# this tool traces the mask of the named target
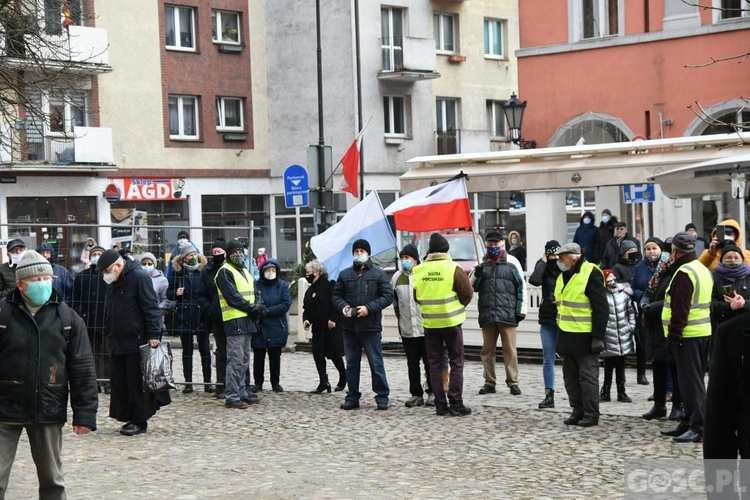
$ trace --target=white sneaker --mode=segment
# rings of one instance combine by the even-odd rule
[[[433,394],[429,394],[427,399],[425,403],[424,404],[429,407],[434,407],[435,405],[435,398]]]

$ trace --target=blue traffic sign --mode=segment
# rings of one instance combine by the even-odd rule
[[[285,208],[306,207],[309,205],[309,198],[308,175],[307,170],[303,167],[299,165],[292,165],[287,167],[284,173]]]
[[[631,185],[624,185],[622,186],[624,202],[629,204],[634,203],[650,203],[655,201],[655,189],[653,184],[635,184]]]

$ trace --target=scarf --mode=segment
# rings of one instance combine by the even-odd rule
[[[718,263],[715,269],[716,274],[727,281],[733,283],[749,275],[750,275],[750,266],[744,262],[740,266],[734,267],[729,267],[725,266],[721,263]]]
[[[646,292],[649,296],[654,297],[664,276],[668,274],[668,272],[674,263],[675,259],[671,256],[667,259],[659,262],[656,270],[654,274],[650,280]]]

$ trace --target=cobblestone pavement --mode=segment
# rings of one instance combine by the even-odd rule
[[[469,417],[437,417],[433,408],[406,408],[403,403],[409,398],[405,357],[386,357],[385,364],[392,395],[389,410],[376,412],[367,362],[363,359],[361,408],[352,412],[338,409],[345,393],[308,394],[318,384],[312,355],[298,352],[282,354],[282,393],[261,392],[261,403],[246,410],[226,410],[219,400],[201,390],[187,396],[174,390],[172,404],[162,409],[150,420],[148,433],[128,438],[117,433],[121,424],[108,418],[109,396],[101,395],[97,432],[75,437],[69,424],[64,429],[64,468],[69,498],[291,498],[314,499],[345,498],[585,498],[623,497],[625,458],[701,457],[701,444],[675,444],[659,435],[659,429],[672,425],[665,420],[647,422],[638,416],[650,408],[651,386],[636,386],[634,370],[628,370],[628,392],[634,403],[602,403],[600,425],[593,428],[566,427],[561,421],[570,414],[559,365],[557,371],[556,409],[537,410],[543,391],[541,365],[520,366],[521,396],[513,396],[503,387],[495,394],[477,395],[483,382],[481,362],[466,362],[463,400],[474,412]],[[24,433],[11,475],[7,499],[36,497],[37,479]],[[180,351],[175,351],[175,371],[181,380]],[[504,372],[498,361],[498,376]],[[336,373],[329,361],[329,373]]]

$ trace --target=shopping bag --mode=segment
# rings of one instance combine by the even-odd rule
[[[149,392],[156,392],[167,391],[171,389],[176,389],[172,373],[172,356],[170,346],[168,342],[162,342],[153,348],[148,345],[144,345],[140,347],[140,352],[141,368],[143,379],[143,390]]]

